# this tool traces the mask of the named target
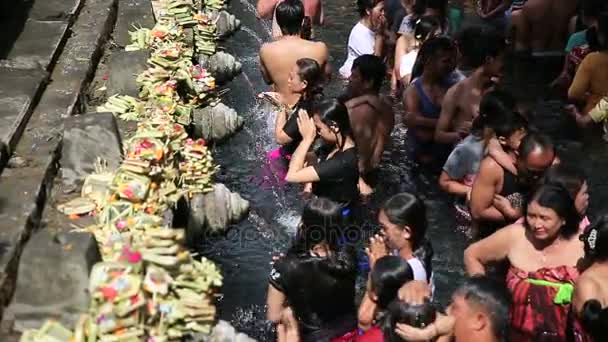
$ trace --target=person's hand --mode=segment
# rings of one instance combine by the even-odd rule
[[[305,110],[300,109],[298,112],[297,124],[298,124],[299,131],[303,138],[303,140],[307,140],[311,142],[315,139],[316,135],[316,127],[312,118],[308,114]]]
[[[569,113],[575,118],[580,115],[580,113],[578,109],[575,105],[570,104],[565,106],[564,105],[564,109]]]
[[[424,329],[417,328],[407,325],[408,324],[396,323],[395,333],[405,341],[426,341],[431,340],[437,336],[436,329],[432,325]]]
[[[370,261],[370,265],[372,268],[377,260],[389,254],[388,252],[384,238],[381,235],[377,234],[370,238],[370,242],[369,247],[366,248],[366,253],[368,256]]]
[[[496,208],[498,210],[506,216],[511,217],[513,216],[513,211],[515,210],[512,206],[509,200],[505,197],[498,194],[495,194],[493,202],[493,204]]]
[[[299,333],[298,324],[296,319],[291,308],[287,307],[287,308],[283,310],[279,324],[277,326],[277,342],[300,342],[301,340]]]
[[[470,133],[472,126],[472,122],[470,121],[464,121],[458,129],[458,133],[461,138],[463,138],[467,137]]]
[[[283,105],[283,101],[282,96],[280,93],[276,92],[263,92],[259,94],[258,93],[258,98],[267,100],[271,103],[276,106],[281,106]]]
[[[412,280],[405,284],[399,289],[398,294],[398,298],[403,301],[409,304],[414,305],[420,305],[424,304],[427,299],[431,297],[431,290],[428,284],[424,281],[416,280]]]
[[[467,204],[470,203],[471,199],[472,188],[469,188],[466,194],[466,202]]]

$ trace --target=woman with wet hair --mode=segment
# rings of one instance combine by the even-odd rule
[[[580,218],[570,193],[561,186],[551,185],[543,185],[532,194],[525,208],[525,223],[521,224],[517,223],[498,230],[497,232],[467,248],[464,255],[465,267],[468,274],[484,274],[489,263],[508,260],[511,266],[506,277],[507,286],[514,297],[511,309],[511,338],[515,341],[525,341],[537,339],[549,338],[553,341],[568,341],[569,332],[567,328],[572,323],[570,314],[573,286],[579,274],[578,263],[584,254],[582,242],[578,238]],[[574,331],[580,336],[580,332]]]
[[[285,179],[291,183],[312,183],[312,194],[321,197],[326,197],[338,203],[347,211],[354,205],[359,197],[358,184],[359,180],[358,157],[355,142],[353,138],[347,109],[344,104],[335,99],[325,101],[313,110],[311,116],[304,112],[299,113],[297,122],[302,139],[294,153],[291,159],[288,172]],[[327,154],[321,153],[315,165],[306,165],[308,152],[318,134],[326,146]]]
[[[608,331],[606,328],[608,325],[608,215],[604,214],[599,217],[580,237],[584,244],[585,256],[585,262],[590,265],[580,276],[575,285],[573,300],[573,305],[577,316],[588,334],[592,337],[594,341],[604,341],[608,340]]]
[[[357,0],[357,8],[360,19],[350,32],[347,50],[347,57],[339,72],[342,77],[346,79],[350,77],[353,63],[356,58],[362,55],[369,54],[379,56],[383,56],[384,42],[384,32],[386,29],[386,19],[384,11],[384,0]]]
[[[356,269],[356,263],[353,251],[347,247],[338,247],[337,240],[341,222],[341,206],[325,198],[313,198],[305,206],[295,242],[284,257],[275,262],[270,274],[267,301],[268,308],[267,317],[272,322],[279,322],[283,310],[289,305],[299,323],[299,328],[302,341],[327,341],[351,331],[356,327],[356,309],[354,305]]]

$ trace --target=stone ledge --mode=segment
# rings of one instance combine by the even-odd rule
[[[97,0],[86,3],[74,24],[72,37],[67,42],[63,53],[59,58],[52,74],[53,81],[43,94],[37,107],[34,111],[22,137],[14,150],[17,155],[29,157],[28,165],[22,168],[6,170],[0,178],[0,190],[4,190],[0,196],[0,237],[0,303],[3,307],[9,302],[14,291],[16,271],[21,252],[31,233],[40,226],[40,219],[58,167],[57,163],[61,140],[63,118],[78,112],[82,94],[94,73],[105,44],[112,30],[115,19],[117,0]]]

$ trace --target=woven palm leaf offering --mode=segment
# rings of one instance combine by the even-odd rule
[[[204,140],[200,139],[196,140],[188,139],[185,143],[183,149],[179,152],[183,160],[179,164],[180,177],[178,182],[182,189],[187,190],[190,196],[196,193],[205,193],[213,190],[212,178],[218,167],[214,165],[213,158],[208,149]]]

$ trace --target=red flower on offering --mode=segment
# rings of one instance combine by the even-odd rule
[[[113,288],[108,286],[106,287],[101,288],[101,292],[105,299],[112,301],[116,298],[118,294],[116,290],[116,289]]]

